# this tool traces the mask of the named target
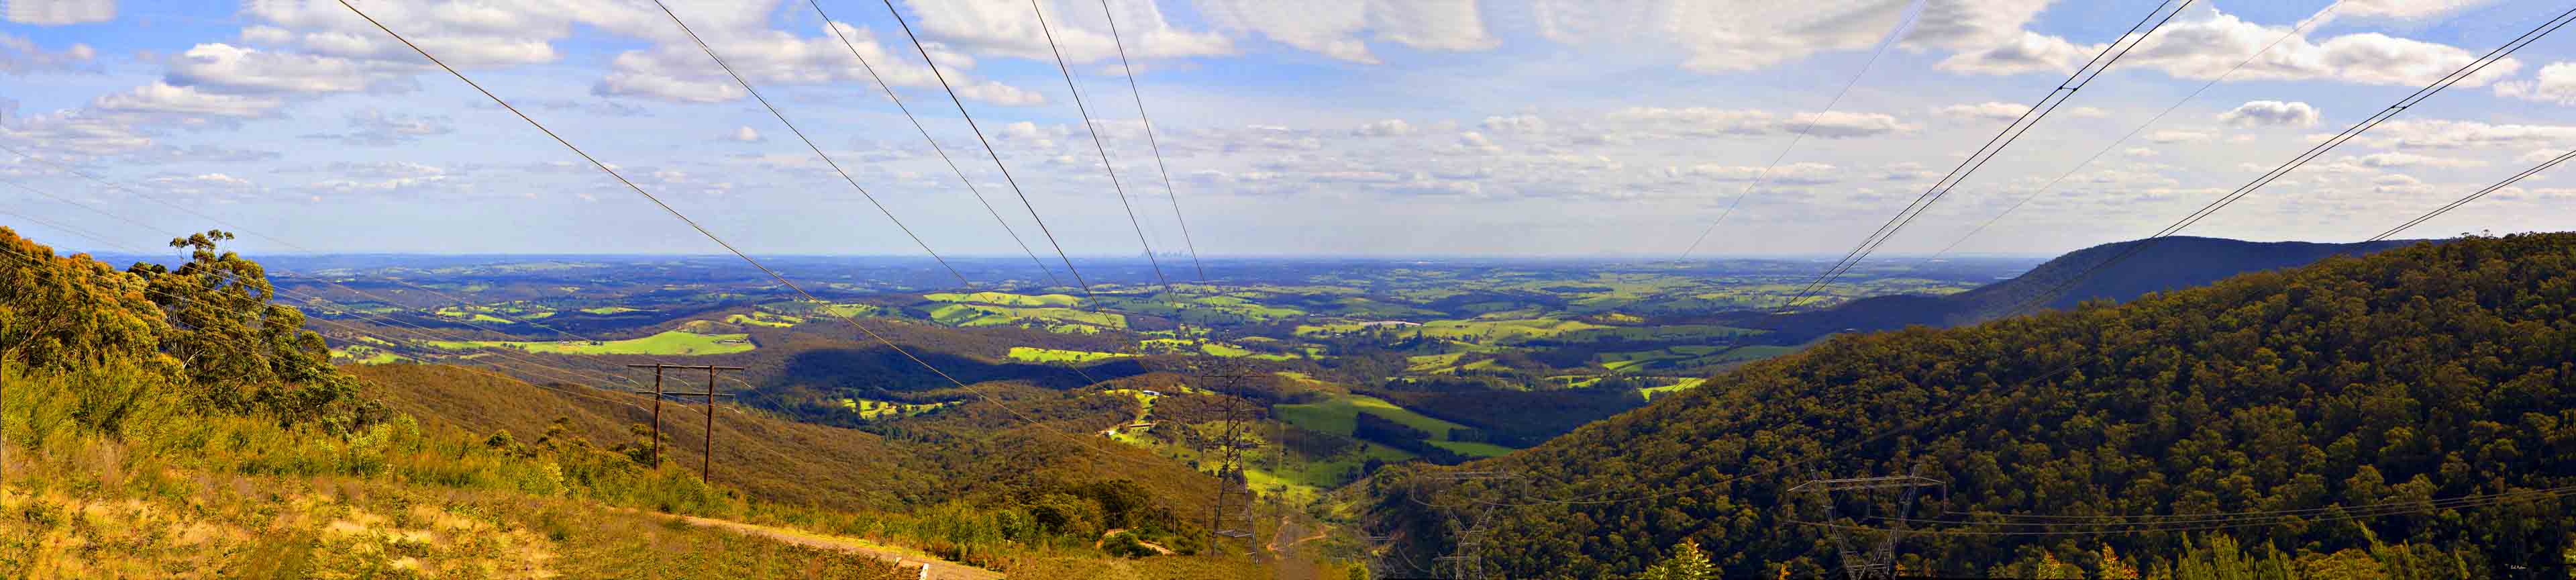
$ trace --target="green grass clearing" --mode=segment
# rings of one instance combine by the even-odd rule
[[[667,331],[647,337],[612,341],[567,341],[545,342],[489,341],[428,341],[427,346],[449,350],[465,350],[483,348],[505,348],[537,353],[592,355],[615,354],[672,355],[707,355],[743,352],[756,349],[746,334],[701,334],[676,331]]]

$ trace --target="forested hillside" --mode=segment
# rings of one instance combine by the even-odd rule
[[[2178,235],[2153,241],[2128,241],[2100,245],[2060,255],[2017,276],[1963,292],[1939,296],[1901,294],[1862,298],[1821,310],[1783,315],[1758,315],[1743,324],[1781,331],[1773,340],[1798,341],[1825,333],[1888,330],[1916,324],[1940,327],[1973,324],[2009,315],[2035,301],[2041,304],[2030,308],[2070,308],[2089,300],[2126,301],[2148,293],[2202,286],[2237,274],[2297,267],[2337,255],[2362,255],[2404,246],[2413,242],[2393,241],[2340,244],[2299,242],[2260,242]],[[2109,261],[2134,247],[2139,249],[2117,262]]]
[[[2555,488],[2576,480],[2576,234],[2543,234],[2425,243],[2364,257],[2333,257],[2303,268],[2243,275],[2204,287],[1966,327],[1841,336],[1796,355],[1750,364],[1712,378],[1704,388],[1668,397],[1537,447],[1466,467],[1512,470],[1520,480],[1465,483],[1449,496],[1425,497],[1395,469],[1369,482],[1372,527],[1396,532],[1411,554],[1430,555],[1451,545],[1429,505],[1502,505],[1485,559],[1514,578],[1604,578],[1637,573],[1687,539],[1706,549],[1729,577],[1809,576],[1839,565],[1830,537],[1791,519],[1820,519],[1821,504],[1788,498],[1787,489],[1811,478],[1918,474],[1948,482],[1950,499],[1916,508],[1915,518],[1976,523],[1915,522],[1950,534],[1913,536],[1898,550],[1906,570],[1951,576],[2040,577],[2039,569],[2092,575],[2134,568],[2154,577],[2511,578],[2566,578],[2570,517],[2563,500],[2539,495],[2489,506],[2434,505],[2432,499]],[[2010,513],[2086,516],[2297,510],[2395,503],[2420,507],[2348,520],[2313,511],[2301,517],[2230,520],[2189,532],[2109,533],[2114,527],[1984,525]],[[2248,561],[2273,562],[2270,575],[2212,576],[2212,561],[2250,570]]]

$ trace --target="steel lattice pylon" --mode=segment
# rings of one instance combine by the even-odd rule
[[[1879,538],[1865,551],[1853,548],[1854,528],[1832,528],[1847,580],[1892,580],[1897,574],[1895,547],[1907,534],[1905,523],[1922,490],[1939,489],[1946,499],[1947,483],[1914,475],[1838,479],[1820,477],[1788,489],[1788,493],[1814,492],[1827,507],[1824,521],[1832,522],[1844,517],[1839,513],[1838,494],[1861,492],[1871,495],[1894,492],[1894,516],[1889,518],[1884,529],[1877,532]],[[1878,498],[1863,498],[1863,505],[1875,510]],[[1865,511],[1854,519],[1866,519],[1870,515]]]

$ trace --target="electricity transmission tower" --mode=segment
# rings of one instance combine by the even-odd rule
[[[1445,527],[1450,534],[1451,548],[1448,554],[1434,558],[1434,572],[1446,572],[1444,578],[1474,580],[1488,578],[1483,559],[1486,542],[1492,534],[1499,505],[1485,502],[1473,502],[1466,505],[1428,503],[1446,515]],[[1442,488],[1453,488],[1462,482],[1475,481],[1517,481],[1518,474],[1500,470],[1474,470],[1436,473],[1417,476],[1445,483]]]
[[[1212,445],[1217,472],[1221,481],[1210,509],[1209,528],[1214,537],[1210,545],[1228,538],[1242,540],[1247,556],[1258,554],[1252,490],[1246,485],[1234,485],[1245,469],[1244,450],[1259,446],[1248,436],[1256,410],[1244,404],[1243,381],[1251,376],[1234,363],[1220,360],[1195,363],[1193,370],[1198,387],[1218,396],[1222,403],[1220,430],[1222,434]]]
[[[1811,480],[1789,489],[1788,493],[1815,492],[1826,506],[1825,521],[1830,523],[1842,518],[1840,501],[1844,494],[1857,492],[1862,511],[1854,520],[1867,519],[1889,492],[1895,494],[1893,515],[1882,530],[1856,534],[1859,530],[1848,527],[1832,528],[1847,580],[1892,580],[1896,576],[1895,548],[1907,533],[1904,525],[1921,491],[1927,489],[1939,489],[1946,501],[1947,483],[1914,475],[1833,479],[1823,478]],[[1854,535],[1877,534],[1876,542],[1865,552],[1854,549]]]
[[[716,393],[717,370],[745,370],[741,367],[705,365],[675,365],[656,363],[652,364],[629,364],[628,368],[652,368],[655,372],[654,388],[650,391],[637,390],[633,392],[653,394],[655,403],[652,409],[652,436],[651,443],[653,466],[657,468],[661,465],[660,445],[661,404],[665,396],[701,396],[705,398],[707,416],[701,478],[705,480],[711,475],[713,427],[715,410],[714,397],[732,397],[736,395]],[[708,374],[706,390],[702,392],[677,392],[665,391],[663,387],[665,371],[671,369],[706,370]]]

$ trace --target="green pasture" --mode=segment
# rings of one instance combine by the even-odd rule
[[[565,341],[543,342],[495,341],[427,341],[426,346],[447,350],[466,350],[488,348],[513,349],[536,353],[587,355],[633,354],[642,355],[715,355],[749,351],[755,348],[746,334],[702,334],[677,331],[667,331],[647,337],[612,341]]]

